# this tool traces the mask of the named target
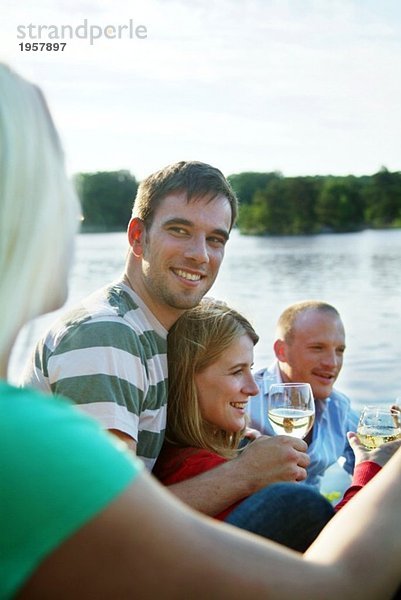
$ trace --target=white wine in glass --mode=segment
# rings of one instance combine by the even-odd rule
[[[357,434],[360,441],[367,449],[375,449],[387,442],[401,438],[401,414],[399,409],[395,408],[387,408],[375,406],[365,406],[361,412],[357,429]]]
[[[287,435],[303,439],[312,428],[314,422],[315,412],[314,400],[312,390],[310,385],[306,383],[280,383],[271,385],[269,392],[268,403],[268,416],[274,432],[278,435]]]

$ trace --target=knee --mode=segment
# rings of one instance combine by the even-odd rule
[[[284,482],[269,485],[248,497],[238,507],[251,507],[258,510],[263,509],[270,512],[274,511],[283,512],[287,511],[302,510],[305,514],[309,511],[326,513],[332,515],[334,510],[328,500],[317,491],[309,486],[296,483]]]
[[[295,483],[278,483],[267,486],[243,501],[227,518],[227,522],[302,552],[306,550],[334,514],[334,510],[330,503],[318,492],[308,486]]]
[[[334,514],[334,509],[328,500],[319,492],[309,486],[296,483],[276,483],[268,486],[257,492],[254,496],[254,500],[281,512],[298,510],[302,510],[304,514],[308,513],[312,513],[315,517],[319,515],[323,518],[331,518]]]

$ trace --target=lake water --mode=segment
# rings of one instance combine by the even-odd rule
[[[293,302],[306,299],[320,299],[335,305],[341,314],[346,328],[347,342],[344,365],[336,387],[348,395],[357,409],[366,403],[390,403],[401,394],[401,317],[399,308],[401,304],[401,230],[385,231],[368,231],[358,233],[287,237],[265,237],[243,236],[234,230],[227,246],[225,259],[217,280],[209,294],[224,300],[245,314],[253,323],[260,336],[260,341],[255,349],[255,367],[259,368],[272,360],[272,347],[275,324],[284,307]],[[78,236],[75,264],[71,278],[68,306],[118,276],[122,271],[127,247],[125,233],[83,234]],[[23,330],[17,341],[10,368],[10,379],[17,381],[20,368],[41,332],[55,317],[54,313],[35,321]]]

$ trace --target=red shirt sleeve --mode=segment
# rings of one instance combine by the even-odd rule
[[[363,486],[367,483],[381,470],[381,466],[374,462],[368,461],[364,461],[355,467],[355,468],[350,488],[348,488],[344,494],[343,499],[333,508],[336,512],[339,510],[353,498]]]
[[[165,485],[168,486],[183,481],[212,469],[227,462],[227,459],[207,450],[195,448],[183,448],[169,444],[165,444],[153,470],[153,474]],[[215,519],[224,520],[228,515],[242,500],[227,507],[224,511],[214,516]]]

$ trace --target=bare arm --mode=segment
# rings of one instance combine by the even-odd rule
[[[401,584],[401,519],[399,510],[401,499],[401,452],[399,449],[385,467],[359,492],[357,496],[332,519],[306,553],[306,558],[322,565],[337,564],[346,579],[354,578],[354,595],[349,597],[378,598],[392,598],[395,591]]]
[[[273,437],[261,436],[246,447],[237,458],[197,476],[179,483],[169,486],[169,490],[187,504],[204,513],[212,516],[222,511],[233,503],[246,497],[271,483],[286,481],[303,481],[306,477],[306,468],[311,460],[306,453],[307,446],[304,441],[287,436],[277,436]]]
[[[119,430],[113,429],[107,430],[125,443],[129,449],[130,450],[135,454],[136,454],[137,443],[132,437],[125,433]]]
[[[327,600],[359,596],[365,599],[390,599],[400,581],[401,545],[401,520],[399,509],[401,494],[401,455],[400,451],[386,468],[360,493],[357,499],[336,515],[306,554],[306,561],[298,554],[258,537],[201,516],[174,499],[168,492],[145,474],[107,508],[45,560],[24,588],[20,599],[68,599],[85,600],[92,597],[100,600],[112,598],[165,599],[187,599],[189,590],[192,598],[236,599],[261,594],[275,600],[310,600],[319,596]]]
[[[193,508],[205,514],[212,516],[217,514],[236,502],[272,483],[287,481],[303,481],[306,477],[306,468],[309,464],[310,460],[306,452],[307,446],[305,442],[288,436],[260,436],[245,448],[238,457],[225,463],[202,474],[169,486],[169,490],[184,502]],[[126,443],[129,449],[136,454],[136,443],[134,439],[119,430],[108,430]]]

